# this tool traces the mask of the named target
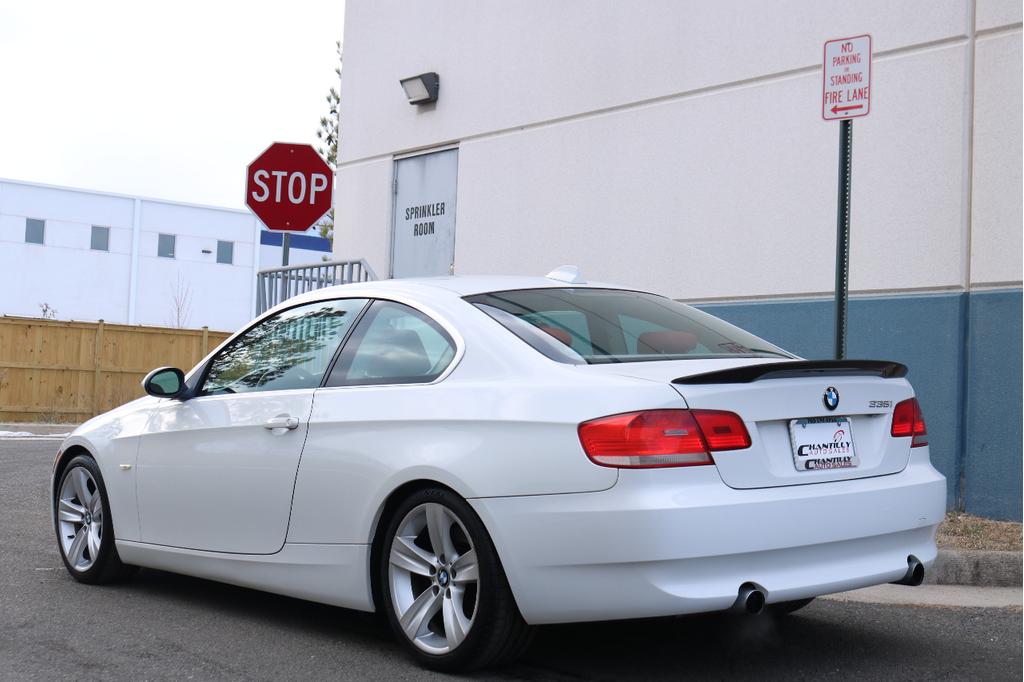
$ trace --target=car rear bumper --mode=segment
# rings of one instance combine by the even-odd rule
[[[915,555],[928,570],[936,557],[935,531],[945,514],[946,480],[929,463],[927,448],[917,448],[903,472],[874,478],[776,488],[737,490],[726,487],[714,467],[622,471],[617,484],[609,490],[593,493],[470,499],[490,531],[524,619],[534,624],[647,617],[725,610],[735,602],[741,584],[753,581],[764,590],[767,603],[793,600],[894,581],[906,574],[908,555]]]

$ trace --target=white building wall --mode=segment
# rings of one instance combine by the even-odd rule
[[[352,0],[347,6],[341,125],[350,132],[342,142],[336,186],[336,257],[366,257],[377,272],[389,272],[392,162],[396,155],[457,142],[459,149],[456,273],[543,273],[559,263],[578,263],[588,278],[648,287],[679,298],[706,300],[820,294],[833,289],[838,125],[820,120],[821,56],[825,39],[871,32],[875,51],[872,114],[854,123],[852,241],[852,288],[856,291],[946,290],[987,283],[1021,282],[1020,3],[1007,0],[821,2],[804,0],[767,3],[650,1],[642,5],[606,0],[510,3],[492,0],[415,3]],[[426,71],[438,71],[442,85],[436,106],[408,106],[397,80]]]
[[[281,247],[258,244],[260,222],[247,211],[201,206],[0,179],[0,272],[4,277],[4,286],[0,288],[0,315],[40,316],[42,303],[56,310],[57,318],[157,325],[207,326],[217,330],[235,330],[254,316],[256,268],[281,266]],[[45,245],[25,243],[26,218],[45,219]],[[291,264],[321,263],[325,252],[295,248],[290,253]],[[109,227],[109,251],[91,251],[92,225]],[[159,233],[176,235],[175,258],[157,257]],[[217,263],[217,240],[233,241],[233,264]],[[134,301],[131,295],[133,239],[136,222],[138,226],[137,262]],[[174,301],[176,293],[187,302],[179,316]]]
[[[383,157],[339,166],[336,173],[334,186],[335,226],[334,255],[336,260],[365,258],[382,278],[389,274],[391,236],[393,163],[391,155]]]
[[[187,317],[182,326],[209,326],[219,329],[236,329],[252,318],[254,243],[258,228],[256,219],[248,212],[144,201],[141,206],[138,282],[139,298],[136,309],[136,322],[140,324],[175,326],[177,317],[174,301],[176,291],[188,295]],[[174,259],[157,256],[159,233],[176,234],[175,255]],[[218,240],[232,241],[234,245],[233,265],[216,263]]]
[[[356,0],[346,5],[344,88],[349,94],[340,111],[346,126],[361,133],[345,139],[339,152],[343,162],[555,119],[802,69],[820,69],[823,40],[870,30],[878,53],[965,35],[969,6],[961,0],[867,0],[859,2],[794,0],[758,3],[747,0],[648,0],[640,4],[615,0],[524,0],[514,3],[497,0],[443,0],[431,3],[410,3],[399,0]],[[432,115],[405,104],[396,79],[429,70],[440,72],[442,94]],[[811,99],[810,116],[821,110],[817,95]]]
[[[979,34],[976,41],[974,99],[972,215],[970,237],[970,276],[972,285],[1002,286],[1021,281],[1022,225],[1024,218],[1021,199],[1022,177],[1021,149],[1024,144],[1022,112],[1022,75],[1021,2],[995,2],[991,1],[978,5],[979,28],[991,25],[987,32]]]
[[[67,319],[126,321],[129,299],[127,286],[130,262],[133,202],[132,198],[68,191],[62,188],[0,181],[0,273],[4,274],[5,285],[0,288],[0,314],[38,316],[44,303],[55,309],[60,317]],[[45,245],[25,244],[26,217],[45,220]],[[109,226],[109,252],[90,251],[91,225]]]

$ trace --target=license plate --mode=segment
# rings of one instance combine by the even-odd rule
[[[849,417],[816,417],[791,420],[789,425],[795,465],[797,470],[825,470],[857,467],[859,462],[855,449]]]

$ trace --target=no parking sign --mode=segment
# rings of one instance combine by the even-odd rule
[[[871,35],[863,35],[854,37],[831,40],[824,43],[822,117],[826,120],[838,120],[865,116],[870,112],[871,46]]]

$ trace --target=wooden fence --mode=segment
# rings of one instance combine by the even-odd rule
[[[81,322],[67,322],[30,318],[0,317],[0,422],[79,422],[143,395],[140,382],[150,370],[159,366],[177,366],[187,371],[230,334],[203,329],[197,330]]]

